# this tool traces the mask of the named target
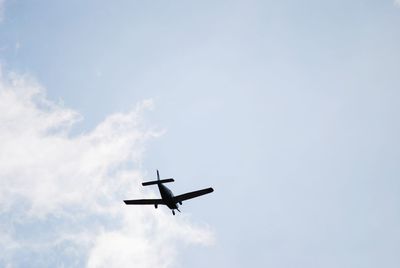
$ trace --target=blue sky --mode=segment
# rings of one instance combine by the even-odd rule
[[[399,157],[400,9],[394,1],[145,1],[30,1],[4,0],[0,29],[1,95],[3,150],[0,171],[2,177],[0,207],[2,214],[1,236],[6,243],[0,244],[7,256],[0,260],[2,266],[26,267],[24,260],[38,259],[34,267],[104,267],[119,267],[133,263],[144,268],[160,264],[166,267],[244,267],[398,267],[400,263],[399,203],[400,189],[398,161]],[[169,211],[149,208],[121,208],[118,201],[128,196],[150,196],[157,193],[139,186],[142,177],[151,178],[157,168],[167,177],[173,176],[177,182],[170,187],[177,193],[212,185],[216,190],[212,195],[183,204],[183,214],[173,219]],[[161,257],[150,263],[125,251],[121,253],[120,261],[106,256],[112,251],[108,244],[123,248],[128,244],[146,256],[151,252],[160,251]],[[40,198],[61,195],[65,204],[49,204]],[[15,233],[28,233],[33,227],[39,230],[37,235],[23,239]],[[29,182],[32,192],[23,188],[27,175],[34,174]],[[80,205],[89,202],[84,195],[89,187],[93,205]],[[63,188],[71,190],[71,194],[64,196]],[[41,156],[31,160],[32,151]],[[35,135],[24,135],[25,128]],[[61,249],[59,254],[54,249],[54,243]],[[67,226],[52,232],[58,226]]]

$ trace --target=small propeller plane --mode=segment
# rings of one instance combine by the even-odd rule
[[[157,180],[153,181],[143,182],[142,185],[144,186],[153,185],[157,184],[162,199],[150,199],[128,200],[124,200],[125,205],[154,205],[157,210],[158,205],[164,205],[168,206],[168,208],[172,210],[172,214],[175,215],[175,210],[178,210],[180,212],[178,204],[182,206],[182,201],[183,201],[213,192],[213,188],[208,188],[187,193],[176,196],[173,195],[172,191],[165,186],[164,183],[174,182],[173,178],[164,179],[160,179],[159,171],[157,169]]]

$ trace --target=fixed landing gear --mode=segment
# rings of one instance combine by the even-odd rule
[[[175,210],[173,208],[172,213],[175,217]],[[176,211],[177,209],[180,213],[181,212],[177,207]]]

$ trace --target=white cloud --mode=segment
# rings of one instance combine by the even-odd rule
[[[0,249],[2,253],[0,257],[0,266],[24,267],[170,267],[175,261],[178,243],[194,243],[207,244],[212,242],[212,233],[205,227],[194,227],[183,214],[173,218],[168,211],[146,207],[125,207],[121,200],[125,198],[131,198],[145,195],[138,186],[143,175],[139,168],[146,142],[160,134],[145,126],[142,113],[153,106],[151,100],[142,102],[131,112],[110,115],[92,131],[74,136],[70,136],[70,128],[82,118],[77,112],[50,101],[46,98],[44,89],[30,77],[13,74],[1,75],[0,71]]]
[[[394,0],[394,4],[396,7],[400,7],[400,0]]]

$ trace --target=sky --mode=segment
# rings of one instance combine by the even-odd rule
[[[397,162],[400,157],[400,3],[392,0],[328,1],[115,1],[38,1],[0,0],[0,252],[0,267],[300,267],[400,267],[400,167]],[[175,183],[168,185],[175,194],[212,186],[215,193],[183,203],[180,214],[173,216],[167,208],[125,207],[122,199],[155,198],[157,189],[140,187],[141,181],[155,178],[156,168],[165,177],[175,177]]]

